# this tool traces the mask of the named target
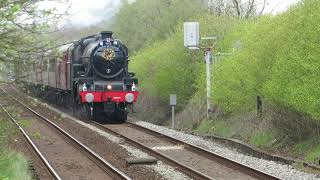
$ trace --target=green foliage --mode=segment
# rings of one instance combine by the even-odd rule
[[[169,94],[173,93],[178,95],[178,108],[185,106],[195,93],[197,91],[202,88],[205,77],[201,75],[203,71],[203,52],[199,51],[192,51],[186,50],[183,46],[183,35],[182,28],[180,25],[174,34],[173,34],[165,40],[156,42],[151,46],[140,51],[133,57],[130,66],[130,68],[136,72],[141,83],[139,88],[142,88],[143,92],[150,96],[158,98],[159,101],[168,102]],[[234,22],[234,18],[222,17],[218,17],[211,15],[203,15],[191,18],[190,20],[198,20],[202,27],[201,31],[205,35],[213,34],[221,37]]]
[[[312,162],[318,164],[319,164],[320,156],[320,145],[318,145],[314,147],[313,148],[308,150],[308,152],[306,156],[306,160],[310,162]],[[319,162],[316,162],[317,161]]]
[[[250,142],[250,143],[256,145],[254,146],[261,147],[266,146],[270,143],[271,143],[272,140],[274,140],[274,136],[273,136],[272,132],[268,131],[264,132],[262,132],[258,133],[251,137]]]
[[[20,120],[19,121],[19,125],[23,128],[27,128],[31,126],[32,124],[30,120],[28,119],[22,119]]]
[[[226,121],[220,120],[210,121],[212,120],[205,120],[207,121],[202,121],[200,125],[195,129],[195,132],[199,134],[213,134],[224,137],[231,137],[233,134],[233,129],[228,125]]]
[[[31,177],[28,172],[28,164],[26,158],[20,154],[13,152],[9,152],[9,144],[13,142],[13,137],[17,134],[18,130],[17,129],[9,119],[1,117],[0,120],[0,179],[31,179]]]
[[[19,107],[14,105],[9,105],[11,106],[7,106],[6,108],[14,118],[18,118],[22,116],[21,115],[23,111],[24,110]]]
[[[319,28],[320,18],[318,15],[320,12],[320,1],[315,1],[307,0],[297,8],[290,11],[286,16],[286,26],[288,36],[286,38],[286,42],[281,46],[281,50],[276,55],[276,60],[275,64],[272,68],[272,74],[269,81],[265,85],[265,94],[271,100],[281,105],[293,108],[298,111],[309,115],[316,119],[320,119],[319,105],[320,93],[319,95],[320,85],[319,77],[320,75],[320,57],[319,40],[320,26]]]
[[[230,57],[226,57],[221,60],[220,64],[215,67],[214,72],[214,86],[213,91],[214,97],[214,101],[222,106],[226,112],[249,111],[255,107],[255,99],[258,94],[271,103],[284,107],[290,108],[309,115],[320,120],[320,114],[318,110],[320,97],[319,93],[320,88],[319,75],[320,55],[318,45],[318,36],[320,29],[318,25],[320,21],[320,17],[317,15],[320,11],[320,1],[315,1],[307,0],[302,2],[296,7],[292,8],[287,12],[281,15],[274,17],[263,17],[257,20],[245,22],[241,24],[220,43],[223,51],[233,53]]]
[[[41,18],[45,18],[44,14],[49,15],[53,13],[50,11],[41,12],[43,11],[37,11],[36,1],[32,2],[26,1],[6,1],[1,1],[0,6],[0,60],[4,61],[11,60],[16,60],[9,56],[5,59],[5,55],[9,55],[16,57],[18,56],[18,53],[21,53],[22,49],[27,48],[27,47],[23,47],[28,43],[28,50],[30,47],[30,43],[34,42],[36,38],[35,33],[39,33],[43,32],[44,28],[47,29],[47,22],[41,22]]]
[[[303,141],[295,145],[292,149],[292,153],[296,155],[303,155],[307,161],[314,163],[319,163],[314,161],[320,159],[320,146],[318,140],[319,139],[310,139],[306,141]]]
[[[199,0],[159,0],[154,1],[146,0],[138,0],[133,3],[129,4],[125,1],[114,20],[114,24],[111,26],[116,35],[126,43],[131,51],[135,51],[141,48],[151,44],[158,40],[167,38],[173,33],[174,33],[176,25],[189,17],[193,16],[197,14],[201,11],[204,4]]]
[[[179,102],[179,107],[186,102],[194,92],[195,90],[193,86],[194,82],[194,78],[197,72],[199,63],[193,61],[187,57],[187,53],[183,47],[182,42],[183,40],[181,34],[182,33],[178,33],[165,41],[159,42],[151,47],[145,49],[132,58],[132,63],[130,68],[136,72],[139,79],[141,83],[140,88],[144,89],[147,94],[153,97],[156,97],[165,102],[167,102],[170,94],[178,94]]]
[[[274,17],[263,17],[258,20],[252,21],[246,21],[238,25],[219,45],[223,52],[227,52],[233,54],[230,56],[221,57],[214,70],[214,83],[215,85],[213,89],[215,102],[222,105],[226,112],[243,111],[248,111],[254,109],[256,96],[261,92],[262,84],[270,74],[269,70],[273,63],[273,58],[274,54],[277,50],[277,43],[271,43],[278,41],[280,37],[276,33],[274,27],[280,24],[280,22],[274,23]],[[277,28],[277,32],[281,31]],[[274,49],[271,52],[270,49]]]
[[[44,10],[39,9],[38,4],[39,0],[30,1],[22,0],[16,1],[2,0],[0,3],[0,61],[5,63],[6,69],[1,69],[1,73],[7,76],[11,76],[15,75],[18,80],[24,71],[24,66],[28,66],[26,62],[37,61],[40,59],[42,53],[48,50],[53,43],[51,35],[46,34],[49,28],[53,31],[54,22],[58,19],[58,15],[54,13],[54,9]],[[50,28],[47,22],[50,22],[52,26]]]
[[[0,154],[0,179],[7,180],[21,179],[27,180],[31,180],[32,178],[28,170],[29,168],[28,162],[26,158],[23,155],[16,153],[6,151],[2,151]]]
[[[0,148],[0,152],[4,150],[8,145],[8,143],[11,139],[11,135],[12,137],[15,133],[16,132],[11,122],[8,120],[4,118],[0,118]]]
[[[34,137],[32,138],[39,139],[37,140],[41,139],[42,136],[40,132],[36,131],[38,132],[34,132],[32,136]]]

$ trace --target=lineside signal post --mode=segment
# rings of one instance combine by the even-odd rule
[[[212,48],[206,48],[205,50],[205,54],[206,70],[207,86],[207,112],[206,110],[207,119],[209,119],[210,104],[211,94],[211,62],[212,52]]]
[[[177,102],[177,98],[176,94],[170,94],[170,104],[172,108],[172,129],[175,129],[175,107],[177,103],[176,100]]]
[[[209,47],[200,47],[200,39],[203,40],[209,40],[213,41],[217,39],[216,37],[204,37],[200,38],[199,23],[197,22],[185,22],[184,25],[184,46],[189,49],[194,50],[204,49],[205,51],[206,74],[207,84],[207,98],[206,96],[207,102],[207,109],[206,116],[207,114],[207,119],[209,119],[210,103],[211,95],[211,64],[212,54],[212,50],[215,46]]]

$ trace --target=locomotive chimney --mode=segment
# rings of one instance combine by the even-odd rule
[[[101,34],[101,38],[104,39],[108,38],[112,38],[112,36],[113,32],[111,31],[103,31],[99,34]]]

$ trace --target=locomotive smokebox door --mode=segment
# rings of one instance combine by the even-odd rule
[[[199,23],[197,22],[185,22],[184,25],[184,46],[190,49],[198,49],[200,40]]]

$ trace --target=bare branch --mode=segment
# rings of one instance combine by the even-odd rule
[[[249,18],[249,17],[253,12],[253,11],[255,8],[255,0],[249,0],[248,4],[248,8],[246,12],[245,18]]]
[[[234,7],[236,10],[238,18],[239,17],[241,17],[241,7],[240,6],[241,0],[237,1],[239,0],[233,0]]]
[[[263,2],[263,6],[259,14],[259,16],[263,16],[262,15],[264,11],[266,6],[267,0],[264,0]]]

